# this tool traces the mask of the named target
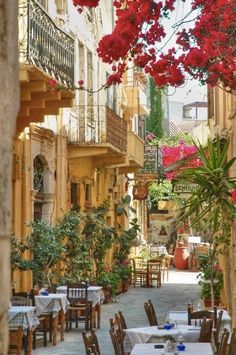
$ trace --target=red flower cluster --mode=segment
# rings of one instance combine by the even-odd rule
[[[106,84],[120,83],[123,72],[127,69],[127,59],[133,60],[136,66],[141,67],[154,78],[157,85],[161,87],[167,85],[178,86],[184,83],[186,75],[190,75],[201,82],[214,86],[219,84],[232,91],[236,89],[236,80],[235,76],[236,68],[236,52],[235,37],[236,27],[235,23],[236,13],[235,0],[192,0],[192,9],[197,11],[198,15],[190,29],[183,29],[177,35],[176,46],[164,53],[163,40],[166,36],[163,24],[162,17],[167,17],[174,10],[177,0],[164,0],[160,1],[146,0],[114,0],[113,3],[116,9],[116,22],[112,33],[103,37],[100,41],[97,51],[104,62],[113,65],[116,70]],[[75,6],[97,6],[100,0],[73,0]]]
[[[73,5],[76,7],[84,6],[89,7],[97,7],[99,3],[99,0],[73,0]]]
[[[192,155],[197,151],[197,147],[194,145],[188,145],[181,141],[180,141],[178,145],[176,146],[168,146],[164,145],[161,147],[162,155],[162,162],[164,167],[170,166],[171,165],[182,159],[183,159]],[[192,167],[190,168],[196,167],[201,165],[201,161],[196,157],[195,157],[188,161],[187,165],[184,165],[184,168],[188,167],[188,168]],[[172,172],[166,174],[167,178],[172,179],[176,176],[183,166],[180,166],[180,168],[176,170],[176,169]]]

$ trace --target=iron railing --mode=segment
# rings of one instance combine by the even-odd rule
[[[74,85],[74,39],[56,25],[54,22],[44,9],[38,4],[36,0],[21,0],[19,6],[19,44],[20,62],[33,64],[57,80],[62,84],[70,87]]]
[[[68,137],[69,143],[79,144],[80,143],[96,144],[99,143],[109,143],[119,150],[123,152],[127,152],[127,122],[119,116],[106,106],[102,105],[79,105],[74,107],[71,113],[68,124]]]

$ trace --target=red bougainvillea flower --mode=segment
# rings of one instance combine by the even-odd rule
[[[121,82],[122,73],[127,69],[127,63],[132,60],[136,66],[143,68],[145,72],[153,77],[157,85],[161,87],[166,85],[181,86],[189,75],[203,83],[212,86],[221,85],[228,91],[236,91],[236,52],[235,39],[236,27],[235,23],[236,13],[235,0],[191,0],[191,6],[194,13],[190,13],[194,21],[189,21],[185,18],[180,30],[177,34],[176,43],[174,48],[166,50],[163,43],[168,42],[163,19],[170,16],[179,0],[164,0],[160,1],[148,0],[114,0],[113,4],[116,10],[116,21],[112,33],[106,35],[100,40],[97,50],[99,56],[104,62],[118,67],[108,80],[107,85]],[[79,8],[84,6],[95,7],[99,4],[99,0],[72,0],[75,7]],[[183,28],[184,21],[190,25],[189,29]],[[184,4],[187,0],[181,0]]]
[[[231,197],[234,204],[236,204],[236,189],[235,189],[231,191]]]
[[[83,80],[79,80],[78,83],[79,86],[83,86],[84,82]]]
[[[73,0],[73,5],[76,7],[84,6],[91,7],[97,7],[99,3],[99,0]]]

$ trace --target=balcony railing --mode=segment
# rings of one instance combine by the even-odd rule
[[[162,172],[162,154],[158,146],[145,144],[147,145],[144,146],[144,164],[142,169],[140,169],[140,173],[147,174],[155,174],[160,175]]]
[[[74,39],[57,26],[44,9],[34,0],[25,0],[19,2],[19,44],[20,62],[33,64],[43,71],[57,80],[61,83],[67,86],[72,86],[74,83]]]
[[[87,143],[91,145],[93,142],[94,144],[101,143],[109,143],[116,148],[123,152],[127,152],[127,122],[116,114],[110,109],[106,106],[102,105],[92,105],[88,106],[84,105],[79,105],[74,108],[70,116],[68,124],[68,139],[70,143]]]

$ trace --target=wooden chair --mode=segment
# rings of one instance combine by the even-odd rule
[[[86,355],[93,354],[101,355],[101,354],[97,337],[94,329],[91,329],[90,333],[89,333],[85,331],[82,332],[82,335],[85,347],[86,353]],[[92,352],[88,352],[92,350],[94,351]]]
[[[218,314],[217,319],[215,321],[213,332],[214,342],[216,349],[218,349],[219,341],[219,335],[221,327],[222,322],[223,310],[220,310]],[[215,308],[216,310],[216,307]]]
[[[49,331],[49,341],[52,342],[52,335],[53,331],[52,320],[52,313],[44,313],[43,315],[39,315],[38,317],[39,321],[39,325],[34,329],[33,334],[33,349],[36,349],[36,345],[37,341],[43,340],[43,344],[46,348],[47,344],[47,334]],[[32,306],[35,306],[35,299],[34,290],[32,289],[30,293],[30,300],[32,304]]]
[[[233,328],[232,333],[231,331],[231,336],[229,348],[228,355],[235,355],[236,353],[236,328]]]
[[[47,346],[47,331],[49,331],[49,327],[47,330],[46,320],[46,316],[44,315],[45,316],[40,316],[38,317],[40,324],[34,329],[33,334],[33,349],[36,349],[36,341],[38,337],[38,340],[43,338],[43,342],[44,346]],[[13,294],[15,295],[11,297],[11,304],[14,306],[35,306],[35,302],[33,294],[28,292],[21,292]],[[42,336],[37,337],[39,336],[38,335],[42,334]]]
[[[148,260],[147,265],[147,283],[146,281],[147,287],[152,287],[155,282],[157,287],[161,287],[161,278],[162,260],[164,259],[160,258],[158,259],[152,259]]]
[[[110,319],[110,334],[112,341],[115,354],[116,355],[124,355],[124,348],[123,344],[124,336],[123,331],[117,318],[117,317]]]
[[[212,334],[212,330],[214,321],[214,317],[213,314],[211,319],[207,319],[206,317],[203,317],[201,325],[201,328],[199,337],[198,342],[211,342]]]
[[[144,307],[147,317],[149,321],[150,326],[158,326],[158,322],[155,310],[151,300],[147,300],[149,301],[144,303]]]
[[[21,296],[12,296],[11,298],[11,302],[12,306],[30,306],[30,304],[29,299]]]
[[[137,283],[139,286],[143,286],[146,285],[147,267],[147,265],[143,258],[139,257],[136,257],[131,259],[132,271],[132,281],[133,287],[136,287]]]
[[[202,310],[193,312],[191,306],[188,306],[188,325],[192,325],[192,320],[194,320],[194,324],[195,326],[200,325],[204,317],[208,319],[211,319],[212,317],[213,314],[216,322],[217,314],[217,309],[214,309],[214,313],[213,313],[210,311],[206,310]],[[215,325],[215,323],[213,324]]]
[[[116,332],[111,328],[110,330],[109,328],[109,333],[111,338],[114,351],[114,354],[117,355],[123,355],[123,353],[120,347],[119,342],[117,338]]]
[[[227,345],[229,337],[229,333],[230,334],[228,330],[226,329],[224,329],[221,339],[217,352],[217,355],[226,355],[227,353]]]
[[[164,256],[163,258],[161,271],[162,273],[162,282],[164,282],[165,280],[165,275],[166,277],[166,281],[168,281],[169,280],[169,276],[170,262],[171,258],[168,256]]]
[[[22,347],[23,335],[23,331],[22,327],[15,327],[17,328],[13,328],[9,329],[9,349],[8,353],[11,354],[21,355],[22,353]]]
[[[69,283],[67,286],[67,298],[70,304],[66,316],[66,330],[72,329],[72,322],[75,322],[77,329],[79,323],[84,323],[85,329],[86,331],[91,330],[92,320],[92,302],[88,301],[88,282],[79,282],[77,283]]]
[[[123,315],[122,311],[119,310],[118,313],[122,329],[125,330],[123,329],[127,329],[127,327],[125,319]]]
[[[86,355],[88,354],[89,355],[100,355],[100,353],[99,353],[93,343],[90,349],[89,347],[88,350],[86,351],[88,351]]]

